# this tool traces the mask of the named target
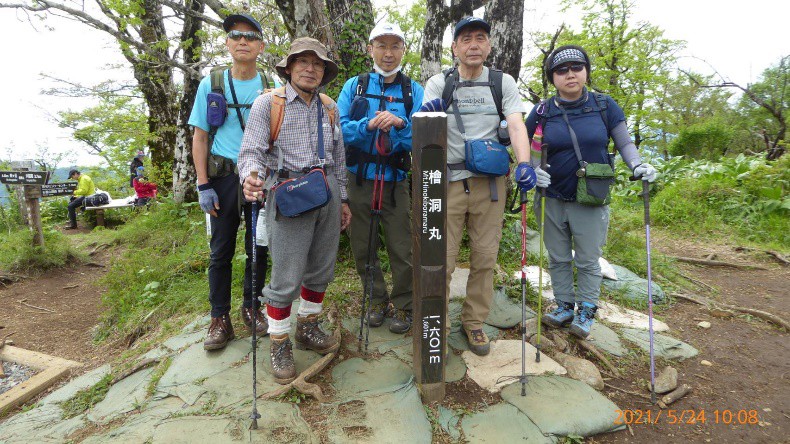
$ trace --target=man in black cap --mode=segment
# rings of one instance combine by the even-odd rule
[[[456,24],[452,46],[453,53],[459,65],[446,73],[436,74],[428,80],[425,89],[423,111],[447,110],[448,142],[447,163],[450,171],[447,194],[447,279],[449,288],[465,225],[470,241],[470,271],[461,318],[471,352],[485,356],[490,350],[489,339],[481,327],[488,316],[493,296],[493,272],[501,239],[505,200],[505,173],[509,168],[506,156],[496,164],[503,175],[485,175],[478,171],[472,171],[466,157],[466,143],[475,140],[494,142],[509,137],[518,164],[513,175],[520,188],[526,191],[535,186],[535,173],[529,163],[528,139],[523,121],[524,108],[513,76],[483,66],[491,50],[489,35],[491,27],[485,20],[475,17],[465,17]],[[495,75],[500,78],[500,91],[495,95]],[[498,134],[499,127],[506,134]],[[490,158],[490,150],[484,155]]]
[[[256,60],[265,48],[260,23],[248,14],[229,15],[222,24],[227,33],[226,46],[233,60],[231,68],[214,71],[200,82],[189,122],[194,128],[192,152],[198,180],[199,203],[202,210],[210,215],[210,228],[209,299],[211,306],[211,322],[204,345],[205,350],[222,349],[235,335],[230,321],[232,262],[235,252],[237,232],[240,224],[240,208],[244,209],[246,226],[245,239],[246,260],[241,318],[250,329],[254,322],[257,334],[266,335],[268,325],[258,299],[266,277],[267,247],[256,247],[258,260],[256,289],[251,288],[251,262],[253,242],[251,224],[251,205],[241,205],[242,198],[236,164],[246,121],[252,103],[263,91],[268,83],[257,70]]]

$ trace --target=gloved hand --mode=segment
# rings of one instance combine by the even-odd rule
[[[529,164],[525,162],[520,162],[517,166],[514,173],[514,179],[517,183],[520,190],[524,192],[528,191],[535,187],[536,183],[536,172]]]
[[[549,173],[543,170],[539,167],[535,168],[536,182],[536,186],[539,188],[547,188],[551,183],[551,178]]]
[[[202,210],[206,213],[208,213],[215,217],[217,216],[216,210],[219,210],[219,201],[218,196],[213,188],[208,188],[204,190],[198,190],[199,204]]]
[[[634,168],[633,173],[634,177],[651,182],[655,181],[657,176],[657,172],[655,168],[649,164],[643,163]]]
[[[447,105],[441,98],[437,98],[430,101],[424,103],[418,111],[425,112],[445,112]]]

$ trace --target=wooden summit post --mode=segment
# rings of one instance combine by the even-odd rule
[[[413,115],[412,121],[413,127],[412,211],[413,279],[413,360],[415,379],[424,403],[442,400],[445,394],[445,351],[448,345],[446,335],[447,310],[446,289],[447,285],[446,270],[446,230],[447,172],[446,159],[447,131],[446,114],[420,112]]]

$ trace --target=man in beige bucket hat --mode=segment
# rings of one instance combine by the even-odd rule
[[[266,190],[265,218],[273,268],[270,281],[263,291],[267,300],[272,368],[275,381],[285,384],[293,380],[296,375],[289,336],[291,307],[296,297],[300,298],[295,339],[297,348],[313,350],[321,354],[333,353],[339,346],[338,341],[321,330],[318,321],[326,288],[334,276],[340,232],[350,224],[351,216],[347,201],[344,144],[335,102],[317,90],[337,76],[339,67],[328,57],[326,47],[315,39],[305,37],[293,40],[288,54],[275,68],[287,82],[286,86],[260,96],[253,104],[239,157],[239,172],[246,200],[253,201]],[[287,197],[298,187],[307,185],[307,174],[315,175],[316,168],[324,171],[328,199],[295,214],[289,213]],[[250,176],[251,171],[268,171],[265,178],[256,179]],[[324,191],[323,179],[318,179],[320,191]],[[282,117],[278,132],[275,122]]]

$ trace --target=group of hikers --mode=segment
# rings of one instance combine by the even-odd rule
[[[642,161],[627,131],[624,112],[609,96],[589,91],[590,59],[581,47],[568,45],[557,48],[546,59],[544,74],[557,90],[554,96],[536,106],[524,121],[525,110],[514,77],[483,65],[491,51],[490,24],[481,18],[465,17],[454,26],[452,49],[457,65],[430,78],[424,87],[401,72],[406,41],[398,25],[380,21],[371,32],[367,48],[374,70],[348,79],[336,102],[318,91],[338,76],[338,67],[320,41],[304,37],[293,40],[287,55],[274,67],[285,85],[280,85],[258,70],[256,63],[266,46],[260,23],[248,14],[234,14],[225,18],[226,46],[233,61],[229,68],[215,70],[200,82],[189,122],[194,128],[193,153],[201,209],[210,215],[210,261],[208,273],[211,320],[203,348],[219,350],[235,337],[229,314],[231,307],[231,268],[242,210],[244,214],[246,259],[241,318],[258,335],[270,334],[272,370],[276,381],[285,385],[296,377],[291,342],[291,306],[299,298],[294,344],[324,354],[337,350],[340,344],[320,328],[319,320],[327,287],[333,279],[341,231],[347,230],[361,282],[372,279],[372,302],[364,316],[369,327],[387,326],[394,333],[406,333],[412,325],[412,265],[409,185],[407,181],[412,145],[412,115],[417,111],[447,112],[447,289],[456,263],[465,227],[470,242],[469,275],[461,320],[471,351],[480,356],[490,353],[489,339],[482,328],[493,301],[494,272],[503,226],[509,158],[488,157],[510,145],[516,164],[512,177],[523,194],[536,186],[546,190],[544,239],[549,256],[549,268],[558,308],[542,317],[549,326],[571,325],[571,333],[586,338],[594,320],[601,283],[600,260],[609,222],[608,195],[615,161],[607,149],[610,138],[635,177],[653,182],[657,171]],[[379,227],[371,227],[372,208],[378,212],[392,276],[392,288],[388,292],[377,254],[369,258],[371,236],[379,236]],[[253,238],[254,212],[265,195],[258,226],[266,226],[263,242]],[[530,142],[548,159],[543,168],[531,154]],[[266,284],[267,254],[271,254],[271,278]],[[573,265],[578,273],[575,287]]]

